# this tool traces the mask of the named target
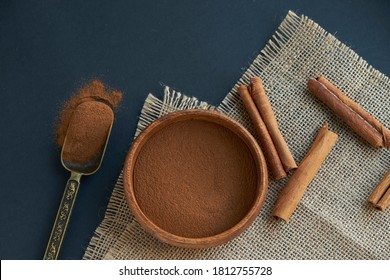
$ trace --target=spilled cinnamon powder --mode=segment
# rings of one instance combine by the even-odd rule
[[[248,147],[238,136],[228,129],[213,123],[199,120],[191,120],[174,123],[155,133],[143,146],[137,158],[134,169],[134,190],[136,199],[141,209],[149,219],[163,230],[183,237],[196,238],[212,236],[223,232],[233,227],[247,214],[254,201],[257,185],[257,174],[255,162]]]
[[[78,91],[65,105],[63,110],[60,115],[60,119],[57,129],[57,143],[59,147],[63,147],[62,157],[65,162],[80,164],[85,164],[93,161],[100,156],[104,148],[114,116],[113,110],[115,110],[121,101],[122,95],[119,91],[111,90],[107,90],[102,82],[94,80]],[[65,138],[67,143],[64,144]]]

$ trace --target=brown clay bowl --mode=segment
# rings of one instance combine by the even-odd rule
[[[130,208],[136,219],[145,230],[163,242],[180,247],[195,248],[204,248],[216,246],[228,242],[243,232],[255,219],[261,210],[266,196],[268,184],[267,166],[262,152],[255,139],[241,124],[222,114],[214,111],[196,109],[174,112],[160,118],[147,127],[134,141],[125,160],[123,179],[125,195]]]

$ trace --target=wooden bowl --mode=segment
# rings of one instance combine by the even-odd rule
[[[203,248],[216,246],[229,241],[240,234],[255,220],[263,205],[266,196],[268,184],[268,176],[266,164],[263,154],[255,139],[241,124],[222,114],[214,111],[196,109],[174,112],[160,118],[147,127],[135,140],[126,158],[123,175],[125,196],[132,212],[141,226],[158,239],[175,246],[191,248]]]

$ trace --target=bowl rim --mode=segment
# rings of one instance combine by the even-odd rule
[[[263,206],[267,192],[268,186],[268,172],[265,158],[256,140],[248,130],[238,122],[227,116],[217,111],[202,109],[190,109],[169,113],[153,122],[140,133],[133,142],[125,159],[123,175],[123,182],[125,197],[127,201],[128,205],[136,219],[143,228],[155,237],[166,243],[180,247],[193,248],[204,248],[213,247],[228,242],[242,233],[256,218]],[[257,175],[257,184],[256,195],[251,207],[245,216],[236,224],[232,227],[218,234],[212,236],[197,238],[178,236],[163,229],[158,226],[144,214],[137,201],[134,191],[134,178],[133,174],[138,155],[144,145],[155,133],[168,126],[174,123],[189,120],[199,120],[208,121],[223,126],[239,136],[249,149],[256,165]]]

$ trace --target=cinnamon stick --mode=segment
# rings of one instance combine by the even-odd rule
[[[298,167],[280,131],[274,114],[270,103],[263,86],[262,81],[259,77],[252,77],[251,80],[251,95],[258,109],[263,120],[270,135],[286,172],[287,172]]]
[[[261,145],[264,151],[265,156],[269,162],[271,171],[275,179],[278,180],[283,178],[287,176],[271,138],[271,137],[268,131],[260,114],[257,110],[256,106],[250,94],[247,86],[241,86],[238,88],[238,92],[249,115],[258,135]]]
[[[389,206],[390,202],[390,170],[389,170],[384,177],[376,187],[369,197],[367,201],[377,209],[381,211],[385,211],[385,209]]]
[[[319,132],[310,149],[281,192],[272,212],[272,216],[288,221],[303,195],[306,189],[316,175],[335,143],[338,137],[335,133],[328,130],[328,125],[326,122]]]
[[[390,131],[384,127],[381,123],[372,116],[359,105],[347,96],[340,90],[323,76],[316,79],[330,90],[345,104],[358,114],[364,119],[374,128],[380,133],[382,134],[383,140],[383,146],[389,149],[390,147]]]
[[[337,115],[358,134],[363,138],[371,145],[376,148],[387,147],[385,148],[390,148],[390,135],[388,130],[368,113],[361,108],[361,107],[346,96],[338,89],[323,77],[317,79],[310,79],[308,82],[308,87],[311,92]]]

